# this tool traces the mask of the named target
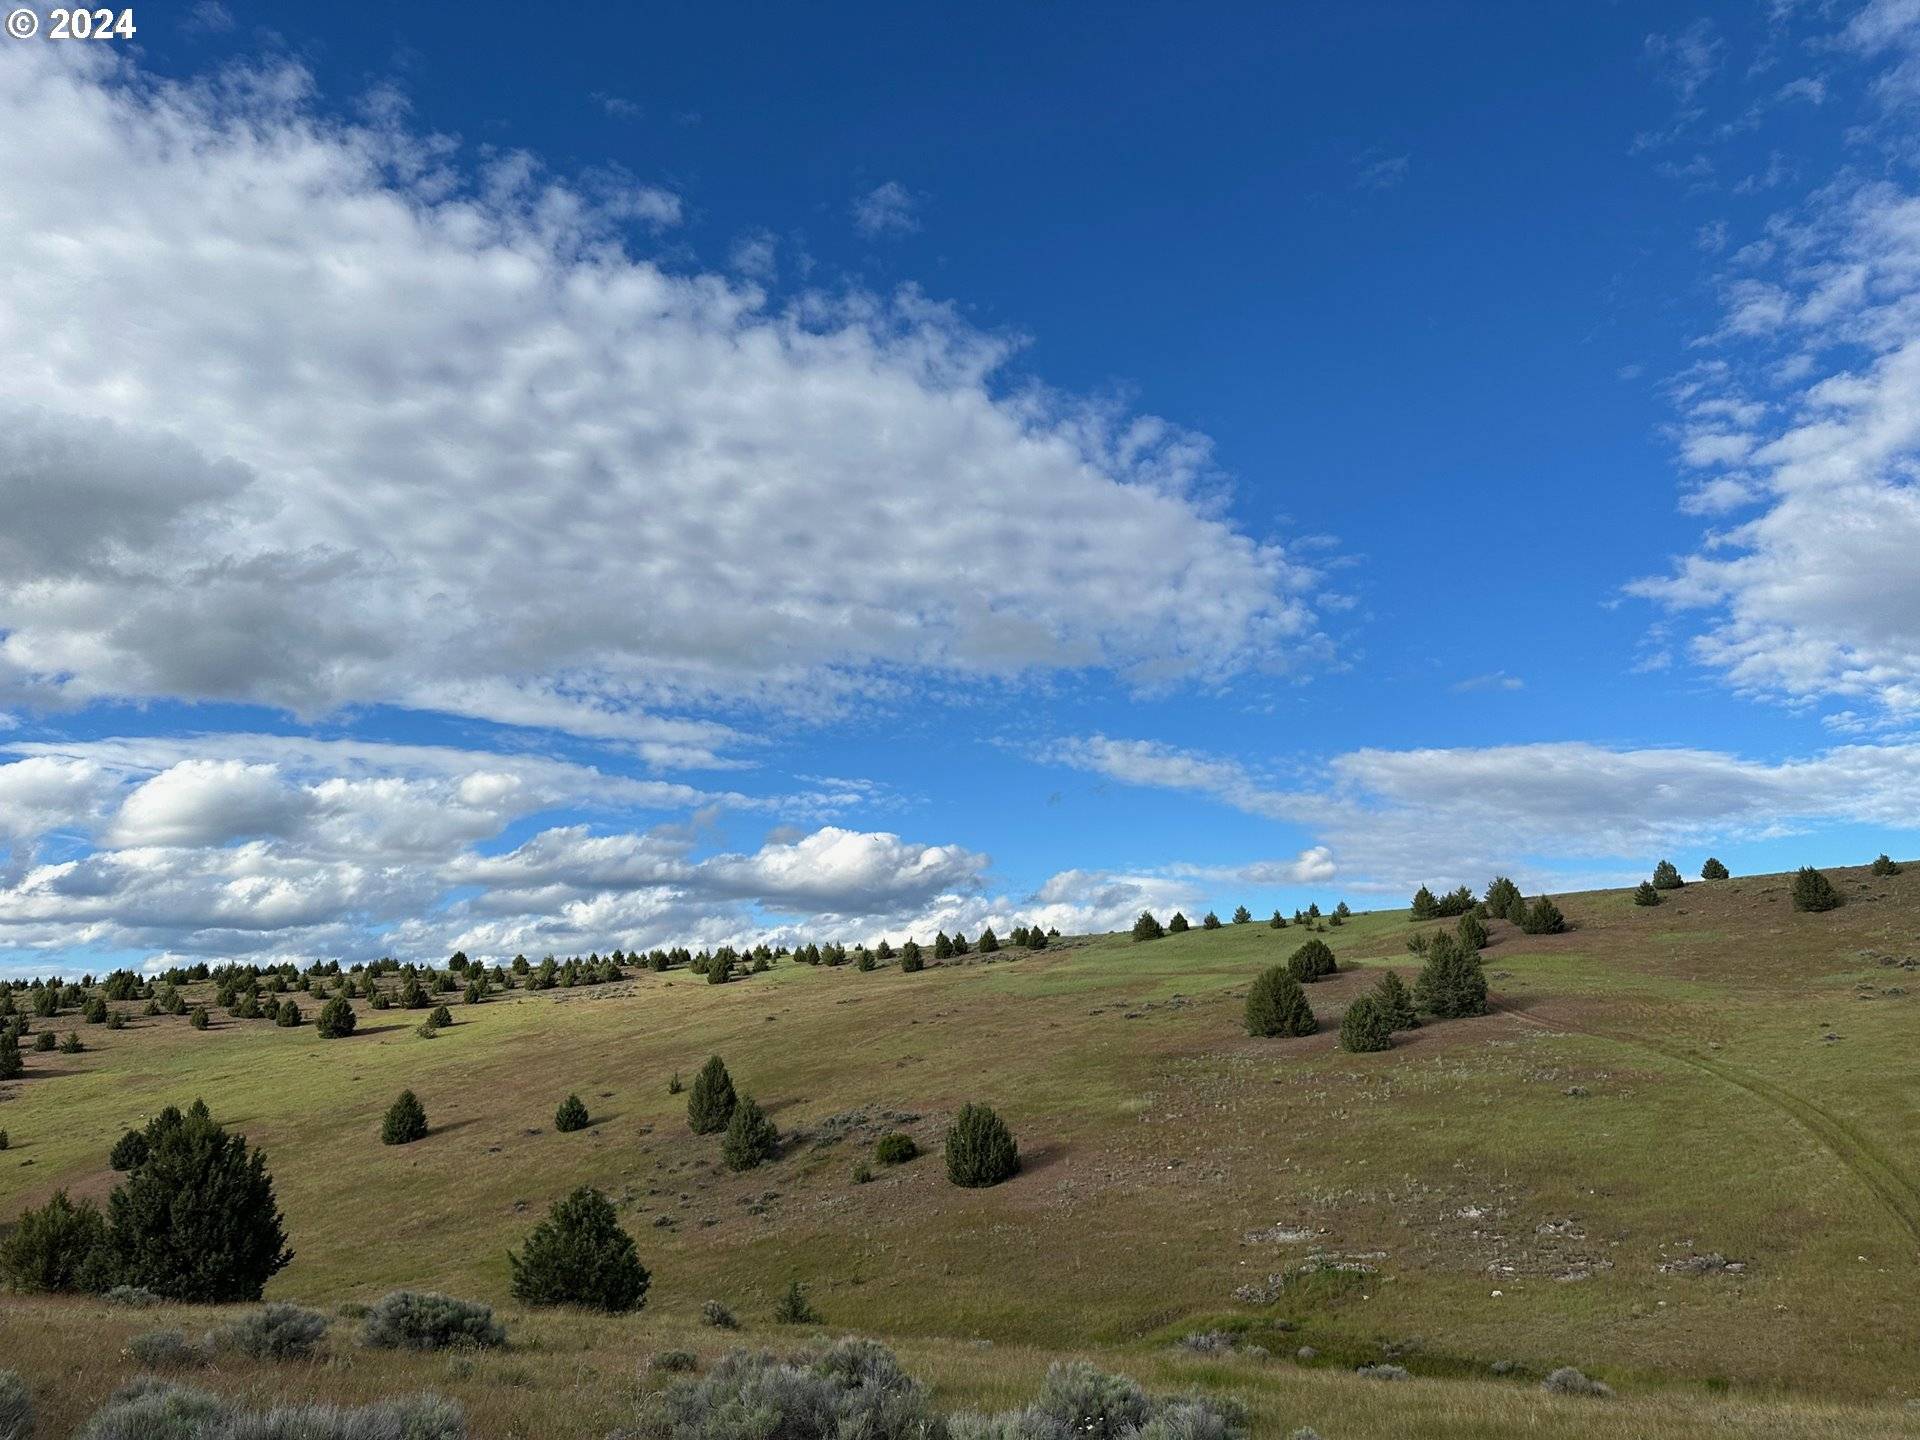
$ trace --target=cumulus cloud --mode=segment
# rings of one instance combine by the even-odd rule
[[[897,181],[887,181],[857,198],[851,207],[855,227],[863,236],[874,238],[907,234],[919,230],[919,222],[915,213],[915,198],[907,188]]]
[[[0,247],[16,280],[0,313],[0,510],[0,699],[76,705],[108,697],[254,702],[309,716],[376,702],[629,741],[659,765],[709,765],[742,742],[726,727],[673,717],[717,700],[828,699],[847,685],[920,670],[1010,675],[1045,669],[1111,669],[1140,684],[1293,664],[1313,643],[1312,574],[1280,546],[1240,533],[1194,493],[1210,473],[1205,441],[1163,423],[1079,404],[1007,378],[1012,346],[916,295],[803,294],[782,310],[719,274],[669,272],[624,248],[631,227],[677,221],[678,197],[626,181],[568,188],[517,153],[473,163],[453,140],[409,132],[390,106],[359,126],[322,117],[305,71],[266,67],[192,85],[159,82],[94,49],[37,45],[0,48],[0,134],[61,136],[60,144],[0,148]],[[901,210],[879,205],[873,223],[898,229]]]

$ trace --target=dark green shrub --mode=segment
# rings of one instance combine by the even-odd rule
[[[276,1025],[281,1028],[295,1028],[301,1025],[303,1017],[295,1001],[289,998],[280,1003],[275,1020]]]
[[[371,1348],[428,1351],[452,1348],[496,1348],[507,1343],[505,1328],[495,1321],[489,1305],[461,1300],[433,1292],[394,1291],[381,1298],[365,1316],[360,1335],[361,1342]]]
[[[858,958],[855,966],[856,970],[863,973],[873,971],[876,967],[876,960],[873,952],[862,949],[858,953]]]
[[[822,1318],[810,1303],[805,1289],[797,1279],[791,1280],[787,1289],[775,1304],[773,1317],[776,1323],[789,1325],[818,1324]]]
[[[1476,951],[1486,948],[1490,942],[1490,934],[1486,925],[1478,913],[1469,910],[1460,917],[1456,929],[1457,938],[1469,949]]]
[[[1871,864],[1871,874],[1877,877],[1888,877],[1900,874],[1902,867],[1885,853],[1881,853]]]
[[[1165,933],[1161,925],[1149,911],[1143,911],[1132,926],[1131,937],[1135,943],[1161,939]]]
[[[438,1028],[448,1028],[454,1024],[450,1009],[443,1003],[432,1010],[429,1017],[429,1023]]]
[[[1370,995],[1362,995],[1350,1003],[1342,1019],[1339,1034],[1340,1048],[1351,1053],[1367,1053],[1391,1048],[1393,1026],[1388,1016]]]
[[[877,1162],[887,1165],[896,1165],[909,1162],[918,1156],[919,1149],[913,1137],[902,1132],[891,1132],[880,1137],[875,1146],[874,1157]]]
[[[258,1300],[267,1281],[292,1260],[263,1153],[216,1124],[198,1101],[183,1117],[169,1109],[147,1127],[148,1158],[113,1192],[109,1200],[107,1248],[112,1282],[145,1287],[170,1300],[205,1303]]]
[[[899,967],[902,973],[917,973],[923,970],[925,964],[922,949],[917,942],[910,939],[903,946],[900,953]]]
[[[116,1142],[109,1153],[109,1164],[112,1169],[119,1172],[127,1172],[135,1169],[148,1158],[150,1148],[146,1136],[140,1131],[129,1129]]]
[[[202,1005],[194,1008],[190,1016],[189,1022],[192,1028],[203,1031],[209,1028],[209,1015],[206,1007]]]
[[[1670,890],[1683,888],[1684,882],[1677,869],[1670,860],[1664,859],[1657,863],[1651,878],[1652,885],[1658,890]]]
[[[1566,928],[1563,914],[1548,896],[1542,895],[1526,908],[1520,927],[1525,933],[1536,935],[1562,933]]]
[[[954,1185],[969,1188],[981,1188],[998,1184],[1012,1177],[1019,1169],[1017,1146],[1008,1128],[992,1109],[983,1104],[965,1104],[945,1134],[945,1154],[948,1177]]]
[[[1828,911],[1840,906],[1844,901],[1837,890],[1822,872],[1810,866],[1801,868],[1796,874],[1791,891],[1791,904],[1795,911],[1813,913]]]
[[[1709,857],[1702,866],[1701,872],[1701,878],[1708,881],[1723,880],[1730,878],[1730,873],[1725,865],[1717,858]]]
[[[1174,934],[1187,932],[1190,928],[1190,924],[1182,912],[1176,911],[1167,925],[1167,933]]]
[[[382,1143],[389,1145],[408,1144],[423,1138],[428,1134],[428,1123],[424,1108],[413,1091],[409,1089],[402,1092],[384,1114],[381,1135]]]
[[[998,939],[992,927],[987,927],[982,930],[976,945],[978,952],[983,954],[996,952],[1001,948]]]
[[[1043,950],[1049,946],[1049,934],[1036,924],[1028,930],[1027,947],[1031,950]]]
[[[87,1000],[83,1010],[83,1019],[88,1023],[104,1023],[108,1017],[108,1007],[104,998],[97,997]]]
[[[83,1053],[86,1049],[77,1032],[70,1031],[66,1038],[61,1042],[59,1048],[62,1054],[76,1054]]]
[[[340,1038],[352,1035],[357,1025],[357,1017],[349,1001],[342,996],[337,995],[327,1001],[320,1011],[316,1026],[317,1033],[323,1038]]]
[[[36,1038],[34,1048],[36,1052],[44,1053],[55,1051],[57,1042],[54,1035],[50,1032],[41,1032]],[[4,1073],[0,1073],[0,1079],[8,1078]]]
[[[0,1081],[20,1079],[24,1074],[25,1068],[17,1037],[10,1027],[0,1027]],[[43,1035],[42,1039],[51,1039],[50,1035]]]
[[[1418,1009],[1443,1018],[1455,1018],[1486,1014],[1489,1008],[1485,975],[1477,954],[1460,944],[1456,937],[1443,932],[1434,937],[1429,947],[1427,960],[1413,988]]]
[[[1415,1002],[1412,994],[1397,972],[1390,970],[1384,973],[1372,992],[1372,997],[1387,1019],[1391,1029],[1395,1031],[1413,1028],[1418,1024]]]
[[[1291,961],[1288,966],[1272,966],[1263,971],[1251,984],[1245,1004],[1245,1025],[1248,1035],[1260,1037],[1297,1036],[1315,1033],[1317,1024],[1300,982],[1291,972]]]
[[[1411,903],[1411,919],[1415,921],[1423,921],[1435,918],[1439,915],[1438,903],[1428,887],[1423,884],[1416,892]]]
[[[933,949],[934,958],[939,959],[950,958],[954,952],[951,939],[942,930],[937,933]]]
[[[106,1237],[106,1220],[89,1199],[74,1205],[63,1188],[56,1191],[44,1206],[22,1212],[4,1241],[0,1241],[0,1274],[13,1289],[28,1293],[52,1293],[88,1288],[100,1268]]]
[[[1222,929],[1222,923],[1216,913],[1209,911],[1202,919],[1201,928],[1208,931]]]
[[[520,1254],[509,1254],[512,1295],[524,1303],[535,1305],[571,1304],[620,1314],[643,1307],[651,1277],[638,1258],[632,1238],[620,1227],[613,1205],[596,1189],[584,1185],[553,1205],[548,1217],[533,1230]]]
[[[1252,918],[1251,912],[1243,904],[1235,908],[1232,918],[1233,924],[1243,924],[1250,923]]]
[[[329,1317],[320,1312],[282,1302],[274,1302],[212,1331],[208,1338],[213,1348],[238,1352],[254,1359],[273,1360],[307,1359],[314,1353],[330,1325]]]
[[[654,1353],[649,1359],[648,1370],[654,1373],[690,1373],[698,1370],[698,1359],[692,1352],[681,1350],[667,1350]]]
[[[1515,925],[1524,929],[1529,912],[1529,908],[1524,898],[1516,891],[1509,900],[1504,910],[1499,912],[1502,918]]]
[[[576,1093],[570,1093],[557,1109],[554,1120],[555,1129],[563,1134],[585,1129],[591,1123],[588,1110]]]
[[[1331,949],[1322,941],[1315,939],[1304,943],[1291,954],[1286,963],[1288,973],[1301,984],[1309,983],[1337,972],[1337,962]]]
[[[1286,928],[1287,922],[1279,910],[1275,908],[1268,923],[1269,928],[1277,930]]]
[[[6,1130],[0,1128],[0,1152],[4,1152],[10,1148],[10,1138]]]
[[[1659,891],[1651,881],[1642,881],[1636,888],[1633,898],[1635,905],[1645,907],[1656,906],[1661,903],[1661,896]]]
[[[718,1055],[710,1057],[696,1077],[689,1095],[688,1106],[689,1126],[695,1134],[714,1134],[726,1129],[737,1103],[737,1096],[729,1074]]]
[[[764,1113],[755,1100],[750,1096],[741,1096],[729,1120],[722,1146],[722,1162],[732,1171],[743,1172],[776,1158],[779,1150],[779,1134],[776,1126]]]

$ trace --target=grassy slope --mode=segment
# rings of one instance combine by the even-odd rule
[[[678,974],[454,1008],[458,1026],[426,1042],[403,1011],[369,1012],[350,1042],[229,1020],[202,1034],[172,1018],[86,1032],[86,1055],[31,1055],[29,1080],[1,1087],[0,1215],[64,1186],[104,1195],[111,1139],[162,1104],[205,1096],[218,1118],[266,1148],[298,1256],[269,1294],[329,1303],[414,1283],[504,1302],[507,1251],[557,1194],[588,1180],[619,1198],[655,1279],[654,1304],[638,1319],[516,1318],[516,1333],[538,1346],[450,1382],[438,1360],[404,1363],[469,1401],[497,1434],[602,1434],[628,1400],[637,1356],[670,1340],[721,1341],[694,1321],[709,1296],[762,1321],[790,1276],[806,1281],[830,1325],[889,1337],[957,1403],[1013,1401],[1057,1350],[1085,1350],[1168,1386],[1198,1378],[1246,1387],[1272,1435],[1308,1422],[1335,1440],[1394,1435],[1586,1435],[1623,1418],[1484,1378],[1377,1387],[1334,1373],[1395,1343],[1424,1376],[1481,1376],[1495,1358],[1534,1371],[1569,1362],[1615,1381],[1641,1416],[1633,1433],[1681,1435],[1705,1417],[1758,1435],[1920,1434],[1913,1281],[1920,1252],[1920,976],[1863,954],[1920,955],[1920,866],[1893,880],[1833,871],[1850,904],[1826,916],[1791,915],[1781,876],[1693,886],[1648,910],[1616,891],[1565,899],[1575,933],[1534,939],[1498,924],[1486,960],[1500,1014],[1422,1028],[1386,1055],[1343,1056],[1329,1032],[1305,1041],[1251,1041],[1237,1023],[1247,981],[1304,937],[1255,924],[1133,946],[1123,936],[908,975],[789,967],[721,988]],[[150,1321],[85,1302],[8,1302],[0,1311],[0,1354],[42,1355],[80,1404],[130,1371],[115,1342]],[[797,1142],[769,1169],[730,1176],[664,1084],[716,1050]],[[965,1193],[945,1185],[936,1150],[945,1116],[973,1097],[999,1106],[1021,1138],[1026,1170],[1006,1187]],[[1369,916],[1325,935],[1351,970],[1309,991],[1324,1026],[1389,963],[1411,976],[1403,914]],[[909,1112],[928,1156],[861,1187],[848,1182],[861,1139],[822,1143],[825,1117],[856,1109]],[[1244,1327],[1279,1356],[1311,1343],[1317,1366],[1174,1358],[1170,1339],[1215,1323]],[[1235,1288],[1284,1274],[1317,1248],[1373,1269],[1287,1284],[1274,1305],[1238,1302]],[[377,1116],[403,1085],[421,1094],[435,1130],[418,1146],[381,1147]],[[351,1369],[261,1382],[328,1392],[394,1385],[394,1362],[356,1355]],[[1745,1274],[1686,1278],[1657,1267],[1698,1250],[1746,1262]],[[598,1123],[573,1136],[552,1131],[552,1108],[571,1089],[586,1098]],[[1311,1239],[1248,1241],[1277,1226]]]

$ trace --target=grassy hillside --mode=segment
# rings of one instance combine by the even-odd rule
[[[1420,1027],[1384,1054],[1349,1056],[1333,1048],[1340,1009],[1390,966],[1414,976],[1405,912],[1365,916],[1327,933],[1343,972],[1308,988],[1323,1033],[1303,1040],[1250,1040],[1239,1022],[1247,983],[1306,937],[1255,923],[1135,945],[1120,935],[933,966],[919,974],[789,966],[721,987],[678,972],[454,1007],[455,1027],[422,1040],[406,1011],[367,1011],[351,1040],[221,1018],[204,1033],[173,1017],[81,1028],[88,1052],[29,1056],[29,1078],[0,1086],[0,1216],[40,1202],[57,1187],[104,1197],[107,1148],[125,1127],[196,1096],[267,1152],[296,1256],[268,1294],[320,1304],[371,1300],[397,1285],[429,1286],[506,1305],[507,1255],[555,1197],[586,1181],[612,1194],[655,1277],[648,1310],[619,1321],[504,1311],[521,1346],[460,1376],[441,1361],[357,1355],[327,1368],[217,1375],[214,1382],[344,1396],[433,1382],[468,1403],[481,1434],[601,1435],[625,1415],[645,1353],[670,1342],[714,1353],[739,1339],[698,1326],[702,1301],[725,1300],[762,1343],[783,1338],[770,1307],[791,1278],[806,1282],[828,1326],[886,1337],[955,1404],[1016,1402],[1057,1352],[1082,1352],[1159,1385],[1230,1387],[1257,1406],[1263,1436],[1308,1423],[1332,1440],[1373,1437],[1615,1434],[1920,1435],[1915,1266],[1920,1257],[1920,969],[1920,869],[1892,878],[1830,871],[1849,903],[1825,915],[1792,914],[1784,876],[1691,885],[1649,909],[1620,891],[1563,897],[1572,933],[1531,938],[1498,921],[1484,956],[1497,1013]],[[8,1300],[0,1310],[0,1354],[79,1413],[135,1368],[118,1346],[158,1320],[83,1300]],[[668,1077],[691,1074],[716,1052],[789,1136],[782,1160],[740,1176],[720,1167],[718,1137],[693,1137]],[[992,1102],[1019,1135],[1024,1171],[1008,1185],[970,1193],[946,1184],[937,1149],[946,1118],[968,1099]],[[379,1144],[379,1114],[403,1086],[425,1102],[434,1133],[411,1147]],[[884,1128],[907,1129],[930,1154],[855,1185],[851,1171]],[[1617,1386],[1614,1403],[1545,1398],[1532,1382],[1568,1362]],[[1274,1358],[1210,1359],[1174,1351],[1181,1335],[1235,1329]],[[1355,1380],[1351,1367],[1388,1356],[1416,1374],[1411,1385]],[[590,1105],[590,1129],[556,1134],[553,1108],[571,1090]]]

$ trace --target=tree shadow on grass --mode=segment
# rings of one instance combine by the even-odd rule
[[[1058,1142],[1048,1142],[1031,1147],[1021,1146],[1019,1153],[1020,1175],[1029,1175],[1041,1172],[1053,1167],[1062,1161],[1068,1153],[1067,1146]]]

